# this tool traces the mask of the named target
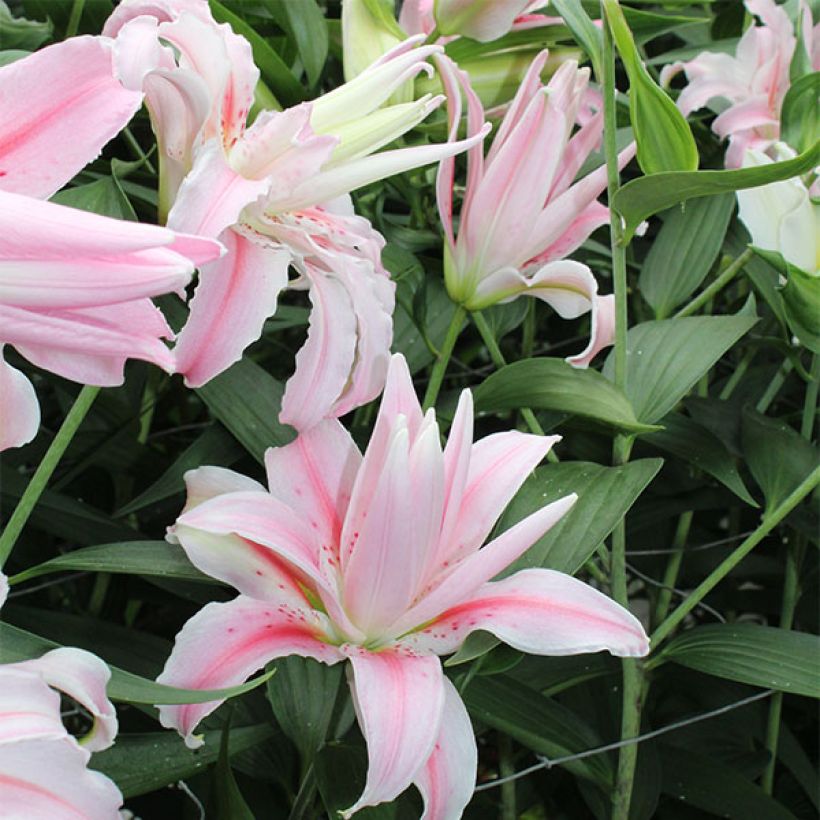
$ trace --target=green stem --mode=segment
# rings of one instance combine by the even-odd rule
[[[673,318],[689,316],[696,312],[726,286],[748,262],[754,255],[753,251],[747,249],[730,264],[714,281],[695,298],[674,314]]]
[[[2,568],[23,528],[59,462],[99,392],[101,388],[93,386],[84,386],[78,396],[26,488],[0,537],[0,568]]]
[[[610,242],[612,254],[615,310],[614,382],[625,391],[627,380],[627,340],[628,320],[626,255],[621,217],[612,210],[610,224]],[[607,20],[603,27],[603,49],[604,147],[607,167],[608,201],[612,202],[620,184],[618,165],[615,70],[615,56],[611,32]],[[645,689],[642,669],[635,659],[622,659],[622,704],[621,739],[626,740],[639,734]],[[612,820],[628,820],[637,760],[638,744],[626,744],[620,748],[615,785],[612,797]],[[625,522],[622,518],[613,531],[612,541],[611,574],[613,596],[623,607],[628,608]],[[628,461],[632,443],[630,438],[618,434],[613,444],[613,459],[616,465]],[[606,14],[602,3],[602,16],[606,21]]]
[[[466,311],[461,305],[457,305],[446,334],[445,339],[431,372],[430,379],[424,398],[423,405],[425,411],[435,405],[448,364],[457,340],[460,334],[466,315]]]
[[[507,735],[500,733],[498,737],[499,769],[499,775],[502,780],[514,774],[513,749],[512,739]],[[517,816],[516,801],[516,782],[512,779],[501,784],[501,809],[500,816],[501,820],[516,820]]]
[[[721,581],[810,493],[820,484],[820,466],[818,466],[770,513],[764,517],[758,528],[735,549],[660,625],[651,636],[653,651],[666,638],[703,599]]]
[[[150,174],[156,174],[156,169],[146,154],[133,134],[130,128],[126,127],[122,132],[125,139],[135,156]]]
[[[533,356],[536,328],[536,312],[537,302],[533,299],[529,299],[523,325],[522,346],[522,358],[529,358]]]
[[[784,382],[794,366],[792,359],[785,359],[758,402],[755,408],[759,413],[764,414],[777,395]]]
[[[746,352],[741,360],[730,376],[719,396],[720,400],[728,400],[742,379],[758,351],[758,348],[752,348]]]
[[[69,19],[65,33],[65,38],[67,39],[76,35],[78,31],[80,22],[85,4],[85,0],[73,0]]]
[[[682,561],[685,545],[689,532],[693,516],[693,511],[686,511],[680,516],[672,544],[673,551],[669,558],[656,605],[654,616],[652,620],[653,624],[659,624],[667,617],[672,598],[672,591],[675,586]]]
[[[481,312],[476,311],[471,314],[473,320],[487,348],[494,365],[499,369],[506,365],[506,360],[489,325]],[[525,407],[520,409],[521,415],[532,433],[543,436],[545,432],[531,409]],[[551,451],[547,455],[548,460],[554,463],[558,461],[558,457]]]
[[[780,629],[789,630],[793,627],[795,610],[800,597],[800,571],[805,548],[805,541],[802,536],[797,536],[798,540],[788,547],[785,570],[780,619],[779,623]],[[774,783],[783,699],[783,692],[778,692],[773,695],[770,705],[767,725],[766,748],[770,755],[761,783],[764,793],[772,795]],[[820,356],[816,355],[812,359],[811,374],[812,378],[806,391],[801,422],[801,435],[808,441],[812,440],[813,430],[820,384]]]

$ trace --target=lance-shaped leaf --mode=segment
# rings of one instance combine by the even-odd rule
[[[630,117],[637,144],[637,159],[643,171],[647,174],[675,171],[692,171],[697,168],[699,159],[696,145],[687,121],[671,99],[655,82],[646,69],[636,48],[632,34],[617,0],[604,0],[603,4],[607,22],[629,78],[630,86]]]

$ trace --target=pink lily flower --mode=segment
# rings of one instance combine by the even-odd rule
[[[364,794],[343,815],[395,798],[413,782],[425,797],[425,820],[456,819],[472,797],[478,755],[469,719],[456,690],[444,676],[438,656],[454,652],[471,632],[485,629],[517,649],[535,654],[560,655],[607,650],[620,656],[640,656],[648,652],[648,640],[639,622],[611,599],[566,574],[544,569],[525,570],[499,581],[491,580],[522,554],[574,504],[571,494],[537,511],[481,548],[502,510],[559,437],[538,437],[515,431],[493,434],[473,445],[473,411],[470,391],[462,393],[447,445],[442,451],[434,410],[423,415],[403,356],[393,358],[375,428],[364,457],[338,420],[324,420],[286,447],[267,450],[268,487],[226,469],[206,467],[187,473],[188,503],[169,533],[199,569],[234,586],[241,594],[229,603],[209,603],[183,627],[159,681],[193,689],[239,683],[274,658],[296,654],[329,664],[350,661],[350,688],[368,748],[369,766]],[[161,724],[177,729],[191,748],[202,743],[194,733],[199,722],[220,704],[160,706]]]
[[[11,818],[49,818],[80,817],[90,820],[118,820],[122,797],[116,785],[103,775],[86,767],[92,753],[111,746],[117,731],[116,713],[106,694],[106,685],[111,673],[98,657],[79,649],[59,647],[34,660],[0,665],[0,815]],[[84,707],[94,719],[92,730],[79,742],[67,732],[61,720],[59,695],[57,691],[65,693]],[[5,577],[0,572],[0,608],[4,602],[8,588]]]
[[[125,126],[141,103],[141,94],[123,88],[113,74],[112,43],[102,38],[78,37],[40,51],[0,69],[0,100],[5,114],[0,129],[0,319],[0,450],[28,442],[39,428],[39,409],[34,388],[25,376],[2,359],[2,346],[8,344],[36,365],[81,383],[109,386],[122,383],[125,359],[139,358],[173,371],[173,356],[161,340],[173,336],[161,313],[151,303],[149,297],[185,288],[196,264],[217,258],[222,250],[218,242],[175,233],[169,229],[111,219],[44,201],[98,155],[104,144]]]
[[[561,22],[562,19],[531,13],[547,4],[544,0],[404,0],[400,12],[399,23],[408,34],[431,34],[436,27],[443,36],[461,35],[483,42],[489,42],[513,31]]]
[[[258,74],[247,43],[210,19],[206,2],[173,3],[125,0],[112,15],[104,31],[117,36],[122,77],[142,82],[160,146],[172,146],[185,172],[175,192],[167,223],[175,229],[220,238],[229,249],[227,257],[202,269],[189,318],[175,349],[176,365],[190,387],[203,385],[240,358],[245,348],[260,337],[265,319],[274,314],[280,292],[286,288],[309,289],[313,306],[307,343],[297,358],[296,374],[287,383],[280,419],[303,431],[327,416],[338,416],[376,397],[383,387],[391,345],[394,286],[379,259],[383,240],[364,218],[354,217],[347,193],[382,178],[453,155],[483,138],[482,132],[465,141],[376,152],[422,121],[445,98],[426,96],[416,102],[384,106],[395,90],[422,71],[433,71],[427,60],[442,51],[440,46],[417,47],[419,38],[403,42],[350,82],[313,101],[280,112],[264,111],[249,128],[245,124]],[[176,57],[155,48],[158,37],[174,46]],[[294,281],[287,277],[291,266],[298,274]]]
[[[766,152],[779,138],[781,105],[790,85],[789,71],[796,44],[793,25],[784,9],[772,0],[744,0],[746,9],[761,20],[762,25],[751,25],[740,39],[734,56],[704,51],[692,60],[670,64],[662,69],[661,80],[666,85],[681,69],[685,72],[688,82],[678,98],[678,108],[686,115],[711,103],[719,106],[719,115],[712,124],[712,129],[718,136],[729,140],[725,163],[728,168],[741,168],[746,149]],[[820,52],[812,48],[819,29],[812,34],[810,11],[802,6],[804,42],[816,70],[820,69]]]
[[[601,107],[588,89],[589,71],[571,60],[561,65],[545,87],[539,78],[549,53],[544,51],[535,58],[499,127],[486,158],[480,146],[469,150],[466,185],[457,238],[453,229],[453,198],[454,160],[442,161],[437,184],[438,207],[446,235],[445,282],[451,298],[472,312],[525,295],[538,298],[550,305],[562,318],[571,319],[592,311],[592,336],[585,351],[567,360],[575,366],[586,367],[598,351],[611,344],[614,338],[614,297],[599,295],[596,279],[586,265],[566,259],[593,231],[609,221],[609,210],[596,200],[607,185],[605,165],[573,183],[586,158],[601,142],[603,127]],[[468,133],[483,119],[483,109],[464,72],[453,70],[444,76],[451,87],[460,82],[468,100]],[[621,166],[634,155],[634,144],[619,155]],[[454,110],[451,125],[458,126],[458,112]],[[573,133],[577,121],[581,126]]]

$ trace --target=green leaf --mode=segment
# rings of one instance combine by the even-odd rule
[[[711,757],[700,750],[696,752],[664,744],[661,748],[662,778],[662,791],[712,816],[741,820],[795,820],[795,816],[767,794],[758,786],[729,766]]]
[[[13,16],[6,3],[0,0],[0,41],[4,50],[14,50],[33,51],[50,39],[53,33],[53,26],[50,20],[43,22]]]
[[[505,675],[491,677],[475,677],[461,695],[471,715],[483,723],[509,735],[523,745],[548,758],[559,758],[600,746],[601,740],[580,715]],[[604,754],[562,764],[576,776],[591,780],[608,789],[613,779],[612,760]]]
[[[310,658],[292,656],[275,661],[276,674],[268,683],[267,692],[276,719],[283,731],[295,744],[305,765],[310,763],[324,743],[329,731],[344,670],[344,664],[329,666]]]
[[[192,565],[181,548],[163,541],[130,541],[91,546],[69,552],[19,573],[9,580],[12,585],[51,573],[69,570],[142,575],[215,584],[219,582],[202,573]]]
[[[233,437],[219,424],[211,425],[185,449],[159,478],[117,512],[118,517],[126,516],[164,500],[184,490],[184,475],[187,471],[204,465],[228,467],[240,458],[243,452]]]
[[[792,265],[788,265],[788,272],[785,285],[781,292],[785,309],[786,319],[790,328],[800,342],[816,354],[820,354],[820,274],[810,274]]]
[[[551,5],[564,20],[578,43],[588,55],[593,65],[596,77],[600,76],[600,67],[602,63],[602,35],[582,6],[580,0],[552,0]]]
[[[229,24],[235,33],[248,40],[252,49],[254,61],[260,70],[262,78],[281,102],[287,106],[295,105],[304,99],[304,89],[278,54],[247,22],[216,0],[208,0],[213,15],[217,22]]]
[[[285,388],[261,367],[245,356],[243,359],[196,391],[214,415],[260,463],[264,463],[264,453],[268,447],[285,445],[295,438],[292,428],[282,425],[277,421]]]
[[[309,85],[314,86],[318,81],[325,63],[328,51],[328,34],[326,21],[322,11],[314,0],[301,0],[298,4],[288,0],[265,0],[265,5],[270,11],[277,22],[295,44],[305,70]]]
[[[783,101],[781,112],[781,133],[780,138],[799,153],[804,152],[814,144],[820,137],[820,72],[814,72],[801,77],[792,83]]]
[[[820,461],[818,449],[781,420],[771,419],[747,407],[743,412],[741,432],[743,451],[751,473],[763,491],[767,510],[772,510],[784,500],[806,477]]]
[[[645,174],[680,171],[694,171],[698,166],[699,157],[696,144],[687,121],[670,97],[659,87],[646,69],[635,45],[633,37],[617,0],[603,0],[606,19],[630,82],[629,101],[631,122],[637,144],[637,160]]]
[[[195,750],[188,749],[181,738],[173,732],[164,732],[137,734],[120,734],[113,747],[93,755],[90,766],[106,775],[116,783],[126,799],[153,791],[201,772],[217,760],[221,750],[220,742],[221,730],[204,732],[205,745]],[[230,733],[231,754],[235,755],[264,742],[274,735],[274,729],[267,724],[233,729]]]
[[[215,820],[255,820],[254,815],[245,801],[238,786],[230,764],[230,727],[227,723],[221,733],[219,756],[212,775],[207,816]]]
[[[749,493],[740,476],[730,453],[722,441],[703,425],[681,414],[673,413],[662,418],[663,430],[649,434],[644,437],[644,441],[687,461],[715,478],[747,504],[757,508],[757,503]]]
[[[575,415],[630,432],[647,432],[650,428],[639,422],[627,398],[611,381],[595,371],[574,368],[561,359],[549,358],[531,358],[507,365],[491,375],[474,390],[476,409],[495,412],[525,407],[555,411]]]
[[[652,424],[663,418],[690,390],[695,384],[757,321],[756,317],[736,316],[705,316],[677,318],[646,322],[633,327],[628,331],[627,350],[627,394],[638,419],[645,424]],[[604,374],[611,375],[614,370],[614,356],[610,354],[604,368]]]
[[[684,171],[656,173],[628,182],[617,191],[613,199],[612,206],[625,220],[625,232],[624,241],[629,241],[637,228],[645,219],[676,204],[693,198],[714,195],[754,187],[800,175],[809,171],[820,161],[820,141],[794,159],[758,167],[724,171]]]
[[[646,257],[639,279],[641,293],[654,310],[656,319],[666,318],[679,305],[689,298],[705,279],[717,257],[723,242],[728,225],[735,207],[735,195],[729,193],[712,197],[698,198],[669,210],[664,217],[663,226],[654,240]]]
[[[818,659],[820,655],[820,636],[749,623],[701,625],[686,631],[671,641],[661,653],[659,661],[671,661],[708,674],[738,682],[816,698],[820,697],[820,676],[818,672]]]
[[[88,184],[66,189],[58,192],[51,198],[52,202],[102,215],[120,219],[135,220],[136,216],[130,203],[112,178],[106,177]]]
[[[222,689],[208,690],[185,689],[164,685],[109,665],[112,674],[108,686],[108,695],[112,700],[138,704],[181,704],[204,703],[215,700],[229,699],[244,694],[269,681],[274,672],[267,673],[239,686]],[[0,623],[0,663],[9,663],[37,657],[52,649],[58,648],[58,644],[5,623]]]
[[[569,512],[503,574],[507,575],[522,568],[544,567],[572,574],[579,570],[627,512],[662,466],[662,459],[641,459],[619,467],[608,467],[586,462],[568,462],[543,466],[527,479],[506,510],[499,523],[498,532],[505,530],[540,508],[572,492],[579,498]]]

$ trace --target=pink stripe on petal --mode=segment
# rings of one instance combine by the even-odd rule
[[[240,596],[227,603],[210,603],[189,620],[177,636],[175,646],[157,682],[182,688],[207,689],[223,688],[240,684],[254,672],[275,658],[296,654],[330,664],[344,659],[335,647],[323,642],[325,621],[317,613]],[[159,706],[160,720],[164,727],[177,729],[191,749],[203,743],[192,734],[200,721],[218,707],[222,701],[176,706]]]
[[[414,781],[424,800],[425,808],[421,820],[447,820],[460,817],[473,796],[478,760],[477,749],[472,724],[458,692],[448,679],[444,678],[445,701],[439,734],[432,753]]]
[[[351,688],[358,720],[368,748],[368,772],[364,792],[355,804],[341,814],[347,818],[362,808],[394,799],[412,783],[433,752],[444,712],[445,695],[444,680],[439,660],[434,657],[417,657],[400,651],[386,650],[375,653],[349,646],[347,650],[352,665]]]
[[[41,198],[50,196],[99,155],[104,145],[122,129],[141,106],[143,94],[125,89],[114,76],[111,43],[103,38],[85,36],[73,38],[45,48],[0,69],[0,110],[4,111],[0,131],[0,189]]]
[[[418,651],[448,654],[456,650],[470,633],[477,630],[489,631],[507,644],[528,654],[565,655],[588,653],[606,650],[617,656],[637,657],[646,655],[650,649],[648,639],[639,621],[630,613],[611,599],[584,583],[562,573],[544,569],[532,569],[521,571],[501,581],[488,583],[469,598],[445,612],[426,628],[403,639],[402,643]]]

